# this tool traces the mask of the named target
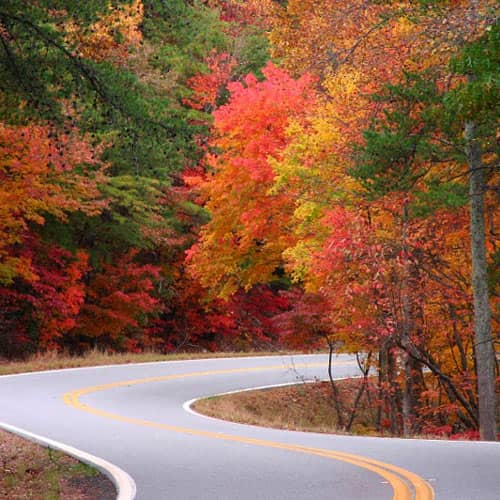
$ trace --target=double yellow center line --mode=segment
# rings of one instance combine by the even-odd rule
[[[265,447],[285,450],[328,458],[355,465],[375,473],[384,478],[393,487],[393,500],[434,500],[434,492],[431,486],[419,476],[402,468],[373,459],[361,456],[343,452],[245,437],[182,427],[124,416],[99,409],[80,402],[80,398],[93,393],[121,387],[172,380],[206,376],[289,369],[324,366],[324,363],[301,363],[288,366],[284,365],[203,371],[122,381],[82,388],[64,394],[63,399],[66,404],[79,410],[101,417],[125,423],[196,436],[248,444]],[[337,362],[336,364],[350,364],[350,362]]]

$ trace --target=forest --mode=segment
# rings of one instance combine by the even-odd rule
[[[427,433],[496,439],[498,421],[500,288],[498,129],[499,43],[498,4],[493,0],[107,0],[2,0],[0,12],[0,359],[22,359],[39,352],[58,351],[78,355],[95,348],[115,352],[326,350],[357,354],[381,427],[397,435]]]

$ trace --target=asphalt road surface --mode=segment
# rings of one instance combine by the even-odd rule
[[[126,471],[136,481],[138,500],[256,500],[411,499],[488,500],[500,500],[500,443],[458,442],[341,436],[276,430],[225,422],[193,414],[186,410],[186,401],[205,396],[242,389],[327,377],[326,355],[296,356],[281,356],[182,361],[75,369],[0,377],[0,421],[75,447],[111,462]],[[335,358],[334,376],[341,377],[357,374],[356,363],[346,355]]]

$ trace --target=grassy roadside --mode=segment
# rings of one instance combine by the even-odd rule
[[[137,363],[161,361],[167,361],[229,357],[239,357],[296,354],[291,352],[207,352],[163,354],[153,352],[135,353],[109,353],[96,350],[92,350],[83,356],[71,356],[54,352],[49,352],[35,355],[24,361],[11,361],[0,358],[0,375],[4,375],[37,371],[67,368],[98,366],[104,365]]]
[[[50,450],[0,429],[0,499],[5,500],[110,500],[116,498],[116,491],[110,480],[96,470],[60,452]]]
[[[365,436],[401,437],[392,434],[386,419],[382,419],[382,426],[377,425],[377,409],[373,402],[373,395],[369,399],[365,391],[362,397],[356,403],[358,391],[362,382],[360,378],[336,380],[339,400],[342,411],[344,427],[339,426],[332,396],[331,388],[328,382],[318,382],[242,392],[203,399],[195,402],[192,409],[202,414],[225,420],[241,423],[281,429],[324,433],[358,435]],[[468,433],[449,435],[423,431],[409,436],[416,439],[472,440],[479,439],[474,434]],[[348,432],[343,430],[350,419],[352,409],[356,407],[355,416]]]
[[[333,406],[330,385],[324,382],[307,383],[261,390],[249,391],[203,399],[194,403],[193,409],[199,413],[218,418],[235,422],[289,430],[329,433],[339,433],[337,418]],[[376,435],[373,411],[361,404],[356,419],[349,434],[370,435]],[[342,404],[348,407],[353,404],[353,400],[359,383],[359,378],[336,381],[343,398]]]

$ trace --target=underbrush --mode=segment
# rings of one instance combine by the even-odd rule
[[[193,406],[194,411],[217,418],[242,423],[282,429],[326,433],[336,433],[373,436],[398,436],[391,431],[391,423],[386,419],[372,392],[367,389],[359,398],[358,395],[363,379],[347,379],[336,381],[339,400],[333,400],[331,387],[328,382],[316,382],[217,396],[197,401]],[[442,439],[463,439],[474,440],[479,438],[478,432],[472,430],[452,435],[451,428],[425,427],[410,437]],[[341,423],[339,421],[339,408],[340,412]]]

